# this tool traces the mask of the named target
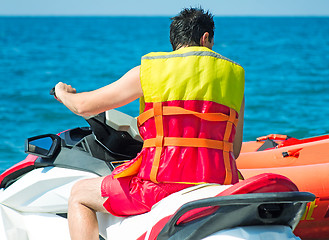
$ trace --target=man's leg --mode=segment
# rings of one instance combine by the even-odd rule
[[[97,219],[96,212],[107,212],[103,205],[103,204],[106,199],[101,196],[101,184],[104,177],[99,177],[101,178],[86,179],[78,182],[73,186],[69,200],[68,213],[68,219],[71,238],[73,240],[77,239],[78,240],[99,240],[99,232]]]

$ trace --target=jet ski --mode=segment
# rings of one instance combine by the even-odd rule
[[[134,158],[141,149],[143,142],[138,132],[136,119],[120,112],[115,110],[111,110],[88,119],[89,127],[75,128],[56,134],[47,134],[28,138],[25,143],[26,159],[11,167],[0,175],[0,240],[35,240],[70,239],[67,221],[67,206],[71,188],[78,180],[108,175],[117,166]],[[308,192],[300,192],[295,184],[288,178],[278,174],[270,173],[264,173],[241,181],[233,185],[203,184],[191,187],[170,195],[153,206],[150,212],[134,216],[124,217],[118,217],[103,213],[97,213],[100,239],[188,239],[205,239],[209,240],[224,239],[281,239],[301,239],[292,233],[305,212],[307,203],[314,201],[315,196]]]

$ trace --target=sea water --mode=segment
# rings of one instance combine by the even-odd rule
[[[132,67],[139,65],[141,56],[152,51],[172,51],[169,39],[170,17],[0,17],[0,142],[0,172],[25,158],[24,142],[27,137],[48,133],[57,133],[63,130],[87,125],[84,119],[73,114],[49,95],[49,90],[59,81],[69,83],[80,92],[95,89],[111,83],[119,78]],[[214,50],[238,63],[244,67],[246,74],[245,94],[246,100],[244,132],[244,141],[254,140],[256,137],[274,133],[286,134],[297,138],[301,138],[329,134],[329,18],[312,17],[218,17],[214,19],[216,25]],[[138,116],[138,100],[118,109],[133,116]]]

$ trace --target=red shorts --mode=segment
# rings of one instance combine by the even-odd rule
[[[170,194],[179,191],[192,185],[187,184],[165,183],[161,183],[157,184],[150,181],[141,179],[135,176],[126,177],[122,178],[113,178],[113,175],[108,175],[110,176],[105,177],[101,185],[101,191],[102,197],[108,197],[108,198],[103,205],[107,211],[113,215],[121,217],[140,214],[150,211],[153,205]]]

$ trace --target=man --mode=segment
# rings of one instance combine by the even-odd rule
[[[132,69],[117,81],[109,85],[91,92],[77,93],[75,89],[63,83],[58,83],[55,89],[58,100],[67,106],[70,110],[79,115],[88,116],[121,106],[140,98],[142,113],[138,119],[140,133],[144,141],[143,149],[135,159],[115,169],[111,175],[100,178],[83,180],[73,186],[69,203],[68,220],[72,239],[98,239],[98,225],[95,211],[107,212],[119,216],[139,214],[149,211],[154,204],[170,194],[196,184],[204,183],[233,184],[239,181],[235,161],[240,152],[242,141],[244,105],[244,71],[241,66],[212,51],[214,40],[214,24],[212,15],[200,9],[190,8],[182,11],[174,18],[170,27],[170,40],[174,51],[169,53],[151,53],[144,56],[141,65]]]

